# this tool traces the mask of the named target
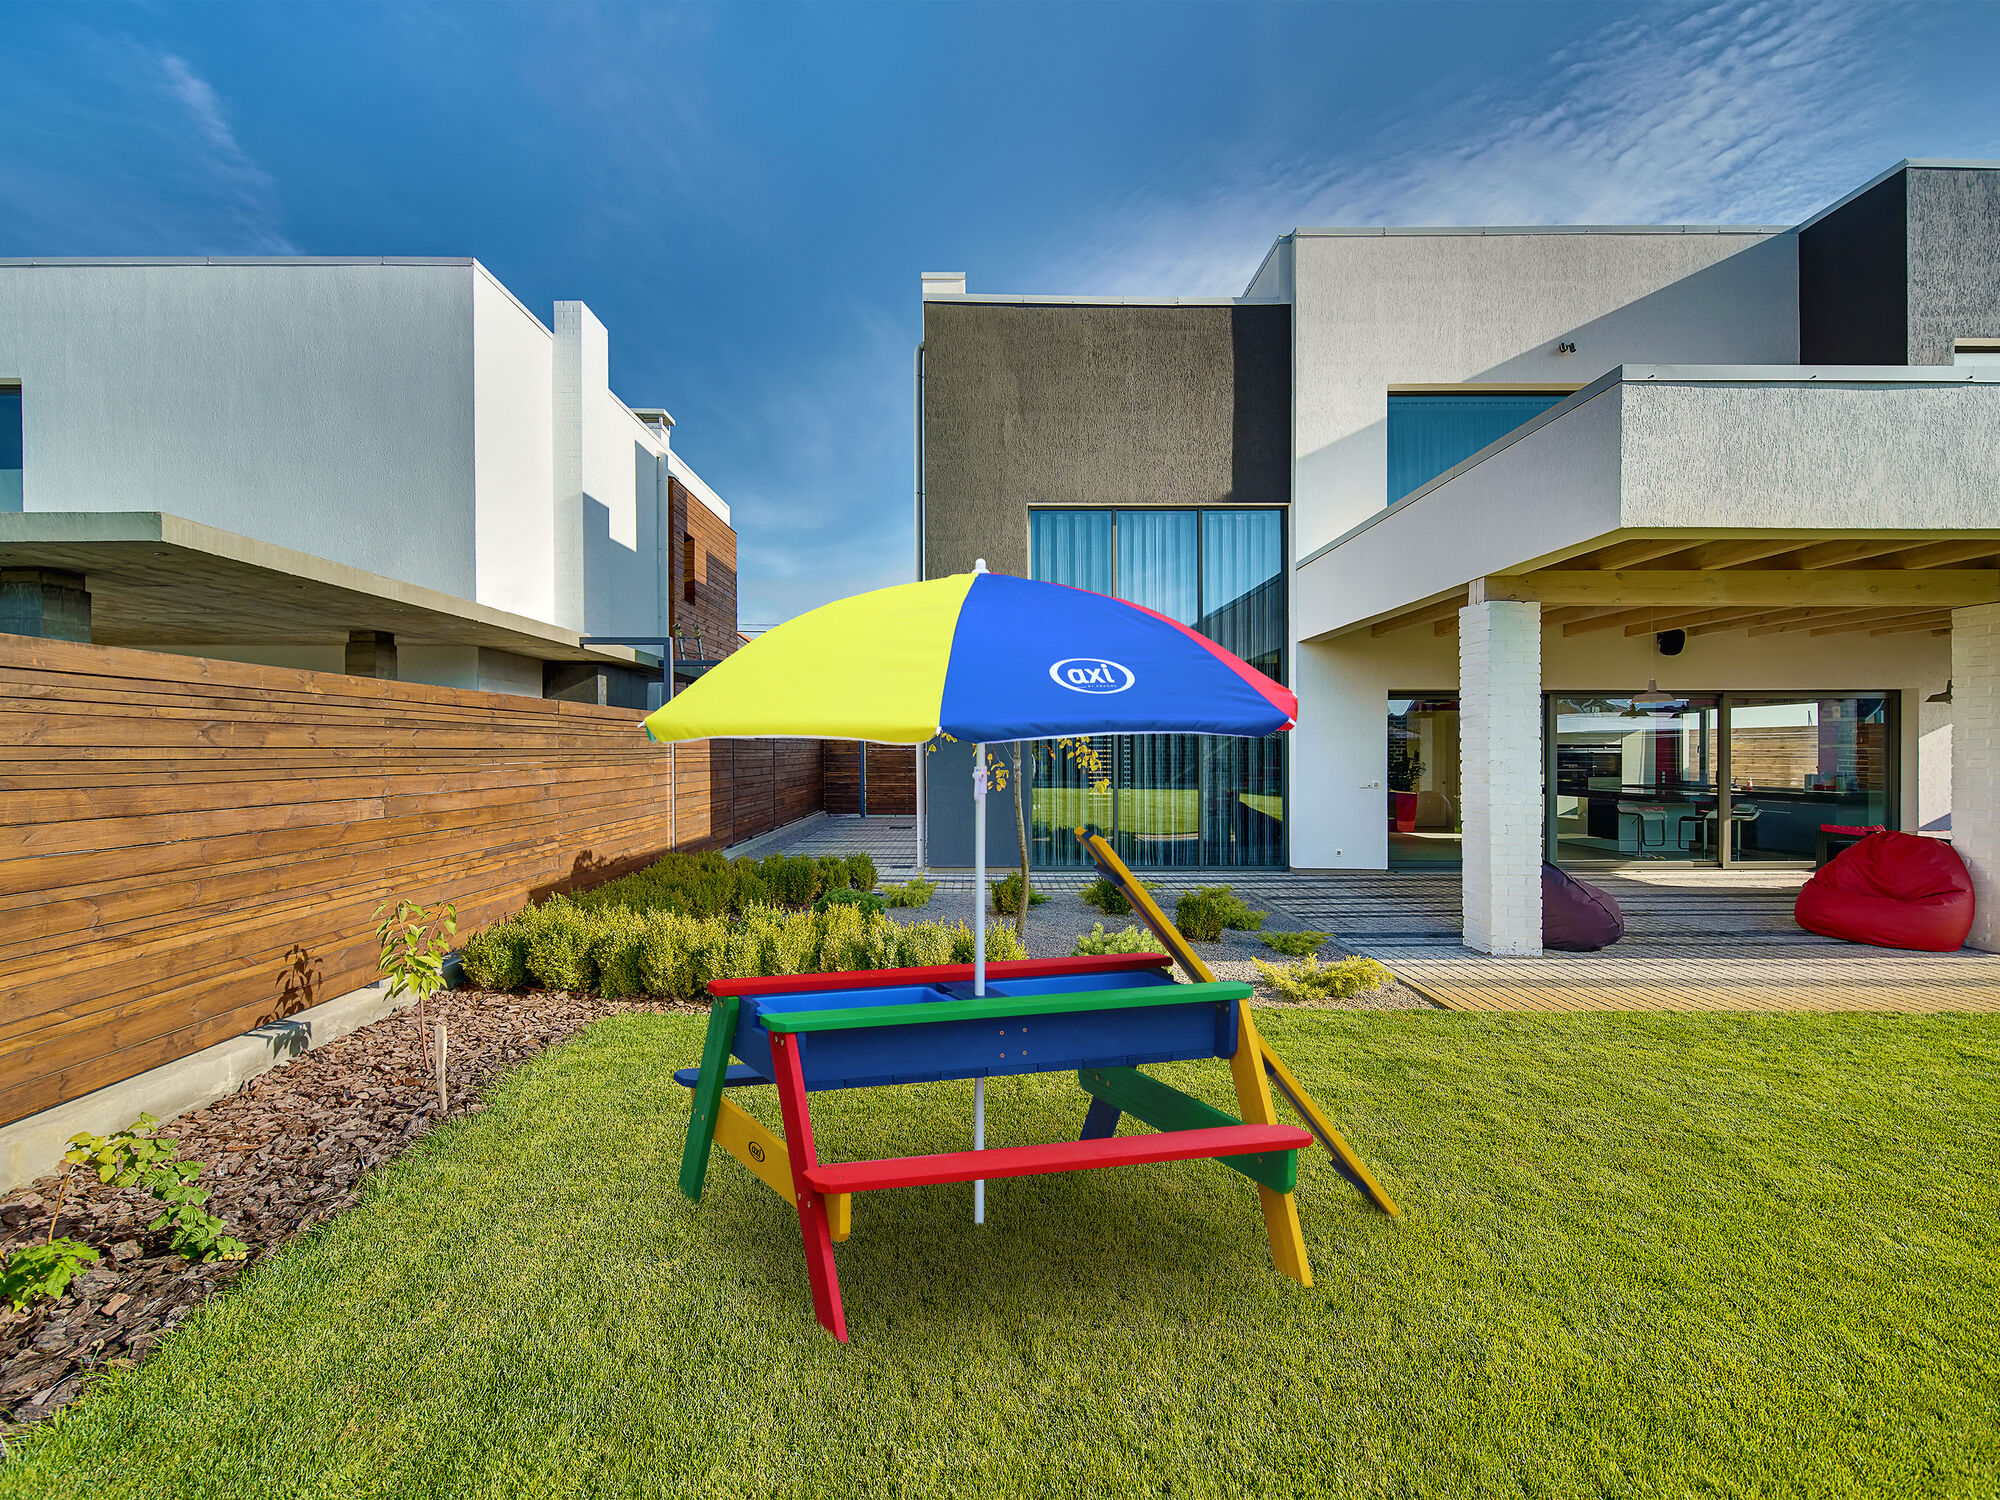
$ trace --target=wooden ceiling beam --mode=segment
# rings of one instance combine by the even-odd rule
[[[2000,569],[1857,570],[1741,569],[1723,570],[1551,570],[1485,579],[1483,585],[1486,598],[1534,600],[1554,606],[1589,605],[1630,610],[1641,606],[1695,610],[1732,606],[1853,608],[1898,605],[1952,608],[2000,601]]]
[[[1876,566],[1904,569],[1920,569],[1944,566],[2000,555],[2000,538],[1973,538],[1926,543],[1882,558]]]
[[[1726,619],[1687,628],[1687,633],[1691,636],[1750,629],[1757,626],[1779,624],[1795,619],[1802,619],[1817,612],[1806,607],[1787,610],[1769,611]]]
[[[1761,636],[1822,628],[1834,624],[1855,621],[1875,621],[1909,614],[1910,610],[1893,607],[1866,609],[1832,610],[1810,610],[1802,612],[1798,618],[1751,628],[1748,633],[1752,636]]]
[[[1466,602],[1464,594],[1442,601],[1378,622],[1370,627],[1370,637],[1379,638],[1398,631],[1429,623],[1447,616],[1454,617]]]
[[[1627,636],[1640,636],[1657,631],[1678,630],[1688,631],[1700,625],[1717,625],[1749,618],[1762,612],[1762,606],[1730,606],[1703,611],[1670,611],[1659,613],[1653,622],[1627,625],[1624,632]]]
[[[1878,627],[1920,625],[1927,628],[1949,627],[1950,617],[1948,613],[1927,612],[1914,614],[1908,613],[1880,618],[1865,618],[1827,624],[1812,628],[1808,633],[1814,637],[1853,633],[1864,630],[1874,633]]]
[[[1921,618],[1879,626],[1870,631],[1870,636],[1893,635],[1928,631],[1934,634],[1947,635],[1951,633],[1950,619],[1946,616],[1942,623],[1935,619]]]
[[[1678,537],[1674,538],[1636,538],[1611,544],[1593,553],[1571,560],[1567,567],[1585,570],[1612,570],[1635,566],[1685,550],[1697,544],[1694,538]]]
[[[1643,622],[1652,618],[1656,611],[1650,607],[1645,608],[1607,611],[1565,624],[1562,628],[1564,636],[1569,637],[1606,629],[1610,629]]]
[[[1679,555],[1670,555],[1659,560],[1657,566],[1697,570],[1730,568],[1799,550],[1797,536],[1725,539],[1692,546]]]

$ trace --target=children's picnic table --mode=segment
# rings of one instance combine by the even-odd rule
[[[1302,1284],[1312,1281],[1294,1199],[1299,1152],[1318,1135],[1341,1162],[1346,1149],[1259,1039],[1248,1004],[1251,986],[1235,982],[1175,983],[1165,953],[997,962],[987,966],[986,994],[974,996],[971,965],[713,981],[714,1002],[701,1066],[674,1075],[694,1093],[679,1185],[698,1202],[713,1147],[719,1145],[797,1207],[816,1314],[837,1339],[848,1338],[832,1246],[849,1235],[852,1195],[885,1189],[1193,1159],[1213,1159],[1257,1184],[1277,1266]],[[816,1145],[808,1098],[816,1091],[1073,1070],[1089,1101],[1080,1140],[852,1162],[822,1162]],[[1143,1064],[1213,1058],[1230,1061],[1241,1119],[1138,1071]],[[782,1138],[728,1098],[729,1089],[774,1085],[784,1129]],[[1267,1074],[1314,1129],[1280,1125],[1274,1113]],[[1154,1134],[1115,1135],[1123,1114],[1146,1124]],[[1394,1211],[1370,1180],[1363,1189]]]

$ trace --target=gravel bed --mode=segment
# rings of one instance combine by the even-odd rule
[[[1285,1000],[1258,984],[1253,958],[1279,963],[1290,961],[1266,948],[1257,933],[1226,931],[1219,943],[1194,945],[1218,978],[1257,984],[1257,1003],[1276,1009],[1436,1009],[1432,1002],[1398,981],[1373,993],[1344,1000],[1301,1003]],[[1066,956],[1073,952],[1077,939],[1101,922],[1110,933],[1138,923],[1137,916],[1108,917],[1070,891],[1054,889],[1047,902],[1030,908],[1024,940],[1031,958]],[[972,922],[972,893],[940,890],[924,908],[890,908],[889,915],[901,921]],[[1265,931],[1297,931],[1308,925],[1272,908],[1266,920]],[[1350,951],[1331,939],[1318,950],[1322,962],[1349,956]],[[1170,916],[1178,888],[1162,883],[1157,893]],[[989,913],[989,922],[1012,921]]]
[[[178,1155],[209,1164],[200,1181],[212,1194],[206,1208],[250,1247],[250,1261],[194,1264],[167,1248],[166,1235],[145,1232],[161,1206],[138,1190],[106,1186],[79,1172],[62,1204],[54,1232],[98,1248],[101,1260],[78,1275],[65,1295],[16,1314],[0,1304],[0,1428],[43,1420],[78,1395],[94,1370],[132,1366],[210,1295],[233,1282],[248,1264],[357,1202],[368,1175],[401,1154],[441,1119],[435,1081],[423,1076],[414,1014],[406,1009],[261,1075],[231,1096],[166,1123],[160,1133],[179,1142]],[[455,990],[432,1001],[431,1016],[446,1023],[449,1115],[483,1110],[479,1095],[498,1074],[607,1015],[634,1010],[692,1009],[560,993],[507,995]],[[0,1253],[48,1237],[60,1179],[52,1174],[0,1201]]]

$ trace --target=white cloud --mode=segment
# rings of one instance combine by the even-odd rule
[[[283,206],[271,176],[238,140],[225,100],[186,58],[125,37],[77,26],[59,29],[33,47],[0,47],[0,136],[9,146],[0,156],[0,254],[89,255],[154,254],[293,254],[298,248],[285,232]]]
[[[1540,74],[1450,95],[1438,86],[1362,138],[1312,156],[1247,141],[1207,184],[1163,186],[1127,198],[1099,243],[1046,271],[1049,289],[1110,294],[1233,294],[1241,291],[1275,237],[1300,225],[1794,222],[1910,151],[1882,146],[1905,83],[1898,42],[1908,17],[1900,8],[1761,2],[1750,5],[1635,9],[1553,55]]]

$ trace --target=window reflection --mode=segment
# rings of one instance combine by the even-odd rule
[[[1191,736],[1100,736],[1094,743],[1110,787],[1097,791],[1091,773],[1053,743],[1037,742],[1033,749],[1033,854],[1037,862],[1056,867],[1089,864],[1071,830],[1089,823],[1108,833],[1128,865],[1146,869],[1284,864],[1284,737],[1257,740]],[[1032,510],[1031,576],[1123,597],[1192,627],[1277,680],[1284,681],[1286,620],[1283,514],[1279,509]]]

